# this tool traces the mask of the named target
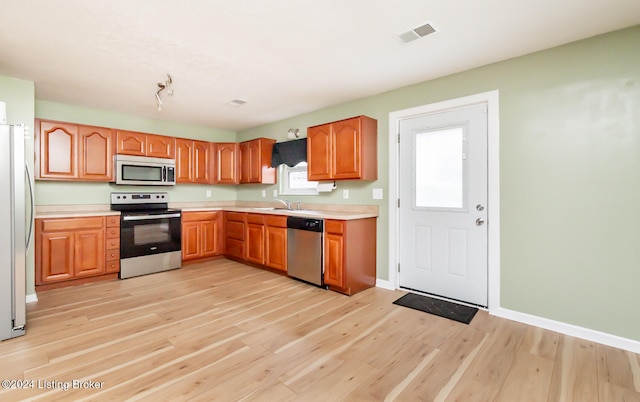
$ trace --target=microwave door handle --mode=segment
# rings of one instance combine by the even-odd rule
[[[166,182],[166,177],[167,173],[166,170],[166,166],[163,166],[162,169],[162,181],[165,182]]]

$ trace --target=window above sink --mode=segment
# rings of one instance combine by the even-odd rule
[[[282,163],[278,168],[278,172],[279,194],[284,195],[318,195],[318,181],[307,181],[307,162],[301,162],[292,168]]]

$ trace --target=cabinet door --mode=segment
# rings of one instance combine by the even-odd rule
[[[201,141],[193,141],[193,152],[192,150],[193,158],[192,164],[193,178],[193,183],[199,183],[206,184],[211,182],[209,162],[210,158],[210,148],[209,143]]]
[[[324,278],[325,284],[335,286],[340,288],[344,287],[344,236],[339,234],[325,233],[325,269]]]
[[[84,126],[79,126],[79,148],[78,152],[79,158],[79,179],[85,180],[106,181],[113,181],[113,157],[114,153],[113,146],[113,137],[112,130],[107,128]]]
[[[153,157],[175,159],[175,137],[170,137],[158,135],[148,134],[146,136],[146,156]]]
[[[268,267],[284,271],[287,271],[287,228],[266,226],[265,231],[266,250],[265,263]]]
[[[98,230],[90,230],[78,231],[74,233],[74,274],[76,277],[91,276],[105,273],[105,246],[104,229]]]
[[[193,141],[191,140],[177,138],[175,144],[176,152],[176,183],[192,183],[194,178],[193,171]]]
[[[246,260],[258,264],[264,264],[264,224],[247,223],[246,228],[247,232],[246,241]]]
[[[145,156],[146,152],[146,135],[142,133],[133,132],[125,131],[117,131],[116,134],[117,150],[117,154],[122,154],[140,156]]]
[[[38,137],[39,141],[39,178],[73,179],[78,177],[77,160],[78,160],[77,153],[78,129],[77,125],[62,123],[44,121],[40,121]]]
[[[331,124],[326,124],[309,128],[307,134],[308,181],[332,179],[331,170]]]
[[[40,240],[39,255],[35,257],[39,263],[40,269],[36,271],[36,284],[41,284],[67,280],[73,278],[74,264],[74,232],[58,232],[54,233],[41,233]]]
[[[239,151],[239,145],[236,143],[215,143],[215,161],[216,165],[214,182],[222,184],[239,184],[239,171],[238,167]]]
[[[354,118],[332,123],[332,131],[331,152],[333,156],[331,160],[332,164],[332,171],[333,179],[357,179],[361,177],[361,141],[360,118]]]
[[[215,220],[206,221],[200,223],[202,236],[201,245],[201,257],[209,257],[217,255],[220,253],[219,247],[220,241],[220,226],[217,219]]]
[[[189,260],[196,259],[201,257],[201,227],[200,222],[188,222],[182,224],[182,260]]]
[[[251,163],[252,165],[251,157],[251,153],[250,144],[247,142],[243,142],[239,144],[240,156],[240,183],[251,183]]]

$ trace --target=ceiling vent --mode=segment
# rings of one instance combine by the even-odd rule
[[[238,107],[243,105],[248,102],[247,101],[240,99],[235,99],[226,103],[227,106],[234,107]]]
[[[428,23],[398,35],[398,37],[403,43],[407,43],[420,38],[427,36],[436,32],[435,28],[429,23]]]

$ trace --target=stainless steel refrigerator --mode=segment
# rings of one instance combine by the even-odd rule
[[[0,341],[25,334],[26,312],[26,257],[33,228],[33,195],[31,183],[31,179],[25,159],[25,130],[24,125],[0,125]],[[29,196],[31,201],[27,207]]]

